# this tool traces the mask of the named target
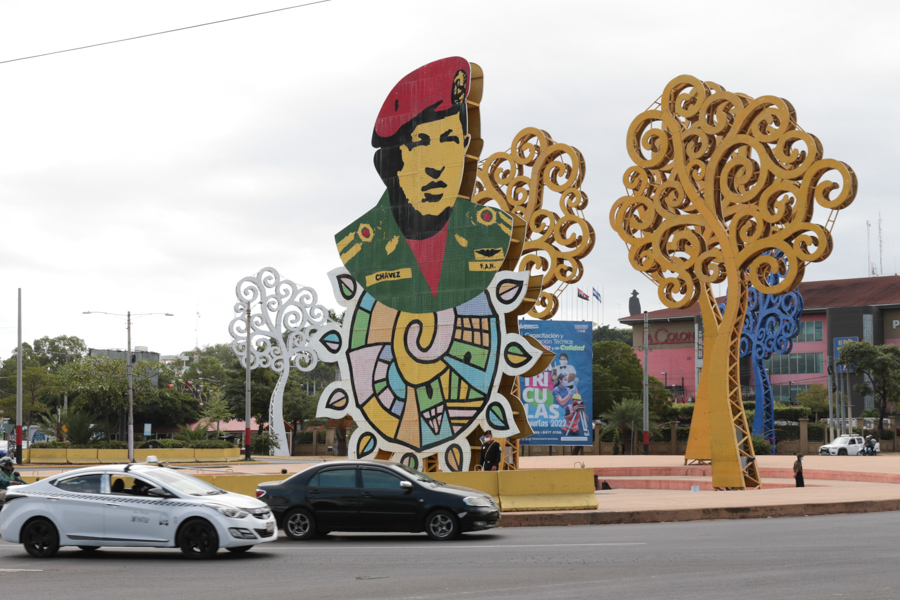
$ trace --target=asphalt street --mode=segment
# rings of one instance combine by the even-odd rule
[[[130,597],[207,598],[265,598],[448,600],[484,599],[499,600],[541,600],[549,598],[681,599],[821,599],[830,598],[900,599],[900,512],[815,517],[657,524],[499,529],[465,536],[453,542],[433,542],[419,535],[330,535],[304,544],[281,540],[260,546],[241,556],[222,551],[212,561],[196,562],[183,559],[179,550],[103,549],[91,555],[66,547],[53,559],[31,559],[20,546],[0,542],[0,588],[4,597],[60,597],[69,600]]]

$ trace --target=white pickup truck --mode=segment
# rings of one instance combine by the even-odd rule
[[[865,455],[865,440],[863,436],[859,435],[841,435],[832,442],[824,445],[819,448],[819,455]],[[880,453],[880,443],[876,441],[875,450],[875,454]]]

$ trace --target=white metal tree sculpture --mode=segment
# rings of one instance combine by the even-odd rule
[[[291,455],[286,439],[283,415],[283,395],[291,365],[303,371],[311,371],[318,364],[318,355],[309,345],[310,336],[329,322],[328,309],[318,303],[317,293],[313,288],[301,286],[280,276],[276,269],[266,266],[257,275],[241,278],[236,287],[237,302],[234,308],[236,315],[229,327],[232,338],[232,349],[245,369],[248,357],[247,346],[249,340],[249,368],[269,368],[280,375],[271,397],[269,409],[269,430],[278,442],[273,452],[278,457]]]

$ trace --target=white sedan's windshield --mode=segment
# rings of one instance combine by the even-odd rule
[[[201,480],[176,471],[165,469],[160,469],[152,471],[151,475],[167,486],[181,493],[196,496],[214,495],[223,493],[221,490]]]

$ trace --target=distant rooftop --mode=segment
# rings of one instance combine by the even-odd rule
[[[821,281],[803,282],[797,287],[803,298],[805,313],[823,311],[828,308],[863,306],[900,306],[900,275]],[[699,302],[686,309],[665,309],[648,312],[648,319],[653,320],[672,320],[691,319],[695,316],[699,316],[701,312]],[[643,320],[643,314],[618,319],[623,324],[637,324]],[[722,297],[717,299],[721,303],[726,298]]]

